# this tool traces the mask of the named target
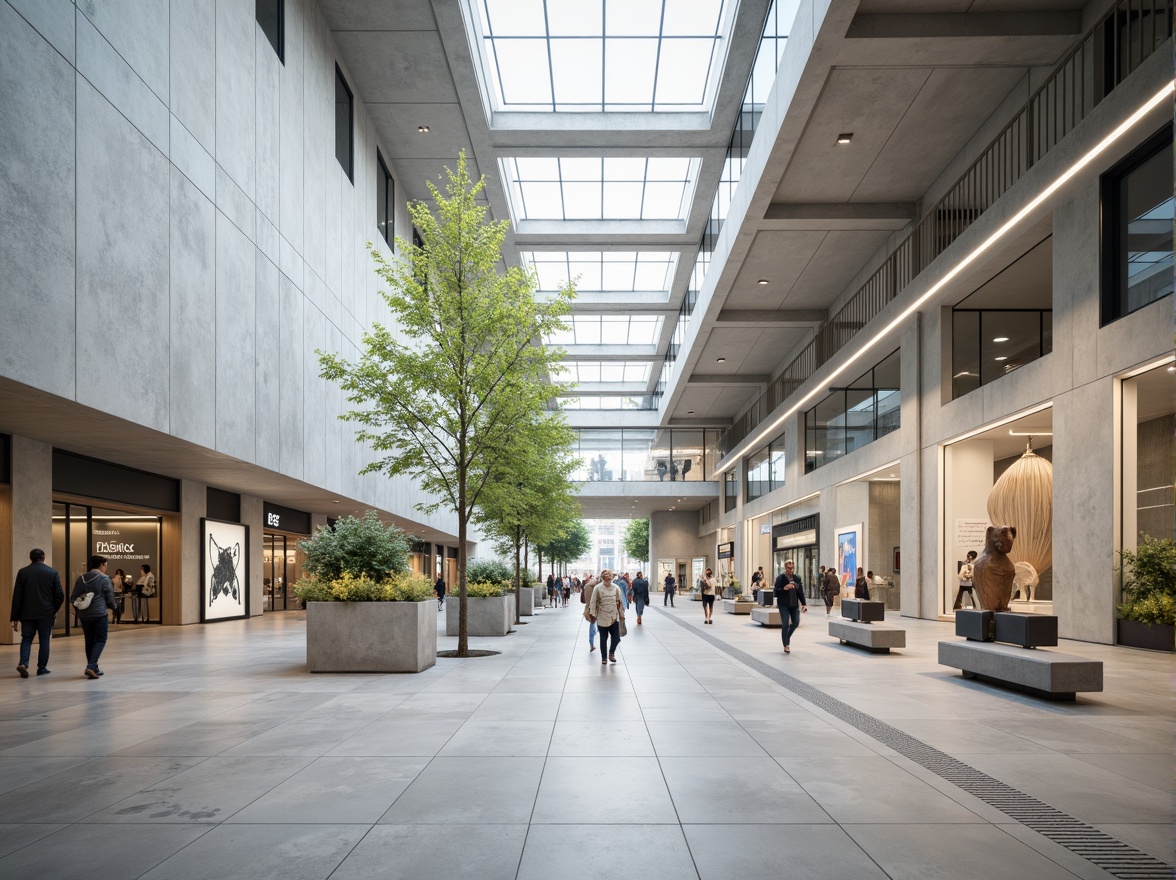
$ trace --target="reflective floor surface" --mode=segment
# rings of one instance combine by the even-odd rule
[[[295,612],[199,627],[124,629],[110,637],[100,681],[84,680],[81,638],[54,641],[49,676],[19,679],[15,646],[0,650],[0,877],[73,878],[473,878],[484,880],[718,878],[1106,878],[1107,872],[727,654],[728,644],[1104,833],[1142,855],[1174,864],[1173,846],[1171,656],[1067,642],[1059,649],[1106,662],[1106,692],[1060,705],[969,680],[936,664],[936,642],[952,636],[949,624],[892,618],[908,629],[908,649],[886,656],[864,654],[828,638],[822,609],[807,615],[786,657],[776,631],[721,612],[705,627],[699,604],[682,601],[671,611],[656,604],[624,640],[615,665],[602,666],[588,647],[579,605],[542,610],[505,639],[473,639],[473,646],[502,650],[490,659],[444,660],[420,675],[311,675],[305,672],[305,618]]]

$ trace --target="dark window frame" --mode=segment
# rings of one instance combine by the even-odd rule
[[[280,62],[284,65],[285,11],[285,0],[270,0],[276,7],[276,29],[272,35],[262,22],[260,6],[268,0],[255,0],[255,20],[262,30],[275,52]]]
[[[377,186],[377,226],[386,243],[394,249],[395,229],[394,209],[395,205],[395,180],[389,171],[380,151],[377,148],[377,160],[380,176]],[[383,228],[380,228],[380,206],[382,202],[384,221]]]
[[[337,62],[335,68],[336,75],[335,154],[337,160],[345,172],[349,180],[354,184],[354,155],[355,151],[354,122],[354,94]],[[347,154],[346,161],[340,156],[339,127],[339,85],[342,87],[347,96],[348,117],[347,128]]]
[[[724,513],[730,512],[736,508],[738,502],[739,486],[738,475],[735,468],[724,474]]]
[[[1165,125],[1100,178],[1100,273],[1101,277],[1100,304],[1100,326],[1105,326],[1157,301],[1153,300],[1129,311],[1124,310],[1125,254],[1126,243],[1123,239],[1122,183],[1133,173],[1162,152],[1171,153],[1173,146],[1173,131],[1171,125]]]
[[[897,356],[901,374],[901,349],[895,349],[845,386],[830,388],[828,394],[804,413],[804,455],[803,472],[807,474],[857,451],[885,436],[901,429],[901,407],[902,389],[878,385],[877,373],[890,359]],[[830,444],[828,428],[824,428],[824,435],[816,419],[817,410],[831,400],[839,398],[838,413],[847,416],[850,411],[849,398],[851,394],[860,394],[868,392],[873,402],[870,431],[851,435],[848,418],[841,427],[841,443],[839,447]],[[896,392],[899,396],[899,405],[887,410],[887,415],[894,413],[896,417],[892,423],[882,417],[880,405],[882,398],[880,392]],[[859,444],[852,441],[861,433],[869,438]],[[817,436],[823,436],[824,445],[816,441]],[[841,450],[834,454],[830,452],[836,449]],[[868,378],[869,384],[862,384]]]
[[[1011,374],[1015,369],[984,380],[985,366],[997,350],[986,340],[991,339],[991,329],[985,328],[984,317],[989,314],[1020,314],[1036,316],[1038,323],[1038,344],[1037,355],[1018,365],[1016,370],[1052,353],[1052,309],[971,309],[961,308],[952,310],[952,377],[951,382],[952,400],[956,400]],[[975,330],[978,362],[975,387],[967,387],[970,383],[960,382],[963,373],[955,372],[958,365],[955,358],[959,337],[956,332],[956,315],[978,315]]]

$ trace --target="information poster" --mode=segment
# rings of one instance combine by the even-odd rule
[[[955,555],[951,564],[951,571],[956,572],[965,559],[968,551],[974,551],[979,555],[984,551],[987,529],[990,524],[987,518],[958,518],[955,522]]]
[[[859,565],[859,559],[864,555],[861,538],[862,532],[862,523],[850,526],[840,527],[836,530],[837,556],[837,570],[843,589],[855,582],[856,576],[856,570]]]

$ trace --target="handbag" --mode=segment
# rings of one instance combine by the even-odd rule
[[[623,618],[619,622],[619,632],[622,637],[627,636],[627,629],[626,624]]]
[[[141,591],[141,595],[146,598],[154,597],[156,590],[154,584],[143,584]]]
[[[72,605],[79,610],[85,610],[89,608],[95,595],[95,592],[87,592],[72,600]]]

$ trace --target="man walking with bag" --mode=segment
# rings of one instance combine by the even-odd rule
[[[47,667],[54,620],[65,599],[62,583],[58,572],[44,563],[45,553],[40,549],[33,549],[30,553],[30,564],[18,571],[15,582],[10,616],[13,630],[17,631],[20,622],[21,642],[17,671],[22,678],[27,678],[33,635],[38,636],[38,651],[37,676],[51,673]]]
[[[790,654],[790,638],[799,624],[802,611],[807,613],[807,603],[805,598],[803,581],[795,574],[795,563],[789,559],[785,564],[785,570],[777,578],[774,585],[774,593],[781,620],[781,633],[784,652]]]

